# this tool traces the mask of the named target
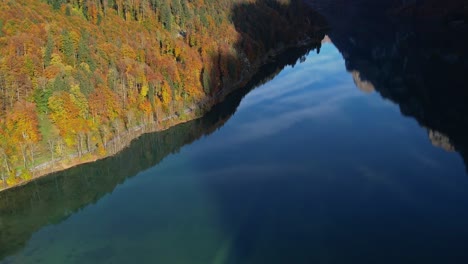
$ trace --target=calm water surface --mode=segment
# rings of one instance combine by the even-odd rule
[[[0,216],[3,263],[326,263],[461,263],[468,258],[468,178],[463,160],[458,153],[434,146],[429,137],[430,130],[419,125],[415,119],[403,116],[398,105],[382,97],[365,83],[356,84],[356,74],[347,71],[343,57],[332,43],[323,44],[319,55],[310,53],[303,62],[285,68],[275,78],[253,90],[245,96],[232,117],[221,116],[207,128],[203,128],[203,119],[180,126],[166,132],[144,136],[119,157],[51,177],[33,184],[31,195],[8,193],[6,198],[14,209]],[[167,147],[138,152],[142,147],[156,143]],[[196,129],[204,131],[187,136]],[[177,136],[191,138],[176,141]]]

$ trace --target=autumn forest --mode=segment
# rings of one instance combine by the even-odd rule
[[[283,49],[313,40],[312,35],[324,26],[323,20],[300,1],[290,0],[190,0],[7,0],[0,4],[0,178],[4,186],[12,186],[42,174],[86,161],[95,160],[115,153],[143,132],[155,131],[201,115],[230,91],[246,82],[260,65]]]

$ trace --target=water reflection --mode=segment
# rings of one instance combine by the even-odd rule
[[[0,260],[24,247],[32,234],[45,226],[62,222],[70,216],[91,204],[95,203],[107,195],[112,193],[118,185],[122,184],[130,177],[137,175],[161,162],[168,155],[179,152],[181,148],[204,136],[208,135],[220,128],[235,112],[243,97],[260,84],[269,80],[279,73],[286,65],[296,64],[297,59],[307,54],[317,44],[313,43],[309,46],[292,49],[279,56],[274,63],[270,63],[262,67],[261,71],[243,88],[235,92],[201,119],[179,125],[169,130],[157,133],[144,135],[133,143],[118,155],[93,163],[82,165],[38,180],[24,186],[9,190],[0,193]]]
[[[425,133],[413,119],[403,118],[394,104],[386,102],[376,93],[364,94],[354,86],[353,76],[348,73],[340,54],[332,44],[322,46],[320,57],[311,55],[302,63],[285,69],[274,79],[250,93],[240,102],[246,91],[242,91],[203,119],[182,125],[165,132],[144,137],[120,156],[72,170],[70,175],[41,180],[31,189],[1,198],[12,205],[2,204],[2,241],[9,241],[6,262],[21,263],[45,262],[50,263],[125,263],[137,261],[145,263],[290,263],[344,263],[412,263],[420,261],[430,263],[468,259],[463,247],[468,237],[467,219],[468,183],[461,160],[455,155],[432,147]],[[285,89],[290,82],[298,86]],[[277,72],[278,68],[273,67],[270,72]]]
[[[239,152],[238,144],[247,149],[242,157],[230,162],[223,162],[219,172],[229,181],[229,186],[212,183],[213,198],[219,202],[227,230],[235,229],[237,247],[234,254],[238,264],[248,260],[256,263],[285,263],[292,258],[297,263],[323,262],[336,263],[412,263],[412,257],[418,255],[420,260],[435,263],[455,253],[460,257],[460,249],[441,250],[444,244],[454,245],[466,241],[466,228],[454,216],[461,213],[465,218],[467,180],[458,158],[431,147],[424,131],[411,119],[403,119],[394,104],[381,99],[378,94],[364,94],[353,86],[355,78],[346,72],[340,53],[331,45],[324,45],[320,56],[312,56],[297,68],[286,69],[268,85],[252,92],[242,103],[238,112],[226,126],[221,136],[217,134],[210,137],[210,142],[218,147],[221,141],[227,144],[220,149]],[[443,230],[441,222],[453,224],[453,228]],[[295,83],[290,89],[283,89],[289,83]],[[434,254],[429,253],[431,249],[440,251]],[[429,237],[428,242],[420,233]],[[237,195],[231,189],[243,193]],[[388,256],[388,251],[397,252]]]
[[[468,9],[464,1],[452,0],[444,2],[436,1],[376,1],[363,0],[356,2],[332,0],[333,1],[308,1],[324,14],[333,29],[329,33],[330,39],[343,55],[347,69],[352,74],[358,88],[366,92],[377,90],[380,95],[391,100],[399,105],[402,114],[413,117],[428,130],[428,135],[435,146],[448,150],[457,150],[467,163],[468,159],[468,96],[468,26]]]
[[[466,66],[465,58],[454,66],[443,63],[427,41],[428,36],[405,25],[395,26],[378,14],[358,16],[362,20],[349,20],[344,9],[359,15],[359,6],[342,9],[337,17],[325,5],[321,8],[328,14],[333,26],[318,55],[310,55],[299,64],[281,70],[285,64],[294,64],[298,58],[304,57],[311,47],[292,51],[277,62],[264,69],[265,76],[277,77],[249,93],[253,84],[237,92],[204,118],[161,133],[144,136],[120,155],[94,164],[85,165],[0,195],[0,254],[5,261],[30,262],[127,263],[132,262],[197,263],[464,263],[468,258],[466,247],[468,243],[468,178],[459,155],[431,146],[432,143],[450,151],[451,146],[463,155],[466,138],[465,76],[459,74]],[[418,37],[402,38],[401,28]],[[467,55],[460,47],[460,59]],[[442,49],[450,53],[452,44]],[[451,44],[451,36],[442,35]],[[412,118],[403,118],[401,112]]]

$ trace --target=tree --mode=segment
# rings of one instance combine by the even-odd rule
[[[209,71],[205,68],[204,67],[202,76],[203,82],[203,87],[206,94],[210,94],[211,90],[211,80]]]
[[[61,40],[61,50],[65,56],[65,62],[70,65],[75,65],[75,54],[74,47],[72,39],[68,30],[64,30],[62,33]]]
[[[135,125],[150,124],[155,118],[164,119],[164,115],[171,117],[186,106],[204,102],[225,84],[235,83],[249,67],[257,64],[259,59],[279,43],[291,44],[305,36],[312,36],[311,31],[316,25],[307,17],[305,9],[298,1],[282,0],[267,1],[247,0],[45,0],[50,6],[32,0],[10,1],[0,11],[0,164],[4,176],[13,181],[17,181],[15,168],[28,166],[33,163],[36,150],[48,150],[54,158],[65,154],[72,148],[80,154],[93,150],[93,143],[100,141],[97,149],[104,154],[109,142],[116,143],[125,128],[130,129]],[[53,137],[41,126],[45,138],[44,142],[37,141],[29,132],[28,126],[36,126],[37,114],[41,115],[41,124],[53,122],[58,131]],[[17,102],[28,103],[22,108],[17,106]]]
[[[171,31],[172,29],[172,15],[170,7],[166,0],[164,0],[162,1],[161,12],[161,21],[163,24],[166,30]]]
[[[0,19],[0,37],[3,37],[4,36],[3,29],[3,20]]]
[[[48,88],[42,89],[38,88],[34,90],[33,95],[34,101],[37,107],[38,112],[41,113],[47,113],[48,111],[48,101],[50,97],[52,94],[52,90]]]
[[[24,101],[20,101],[15,104],[13,111],[12,111],[7,114],[6,121],[6,129],[8,134],[10,135],[10,139],[17,143],[23,159],[23,164],[24,168],[27,168],[28,162],[28,149],[30,154],[29,158],[33,164],[34,160],[34,145],[40,141],[41,137],[36,109],[36,107],[34,103]]]

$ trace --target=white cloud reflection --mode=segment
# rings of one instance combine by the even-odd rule
[[[332,44],[325,44],[320,55],[310,54],[305,62],[296,64],[294,68],[288,67],[272,80],[252,91],[243,99],[236,113],[224,127],[220,128],[224,133],[211,135],[209,141],[204,142],[204,151],[219,149],[233,147],[265,137],[272,136],[280,132],[284,131],[301,122],[315,120],[319,121],[328,120],[351,123],[350,116],[348,112],[351,100],[358,97],[362,98],[369,96],[359,91],[355,86],[352,77],[347,71],[341,55]]]
[[[269,116],[265,116],[261,119],[250,120],[237,125],[235,129],[236,133],[228,139],[228,143],[235,144],[242,143],[250,140],[254,140],[262,137],[272,135],[289,128],[298,122],[312,118],[325,118],[330,114],[337,114],[340,109],[340,102],[344,101],[357,95],[355,93],[347,91],[343,91],[343,93],[339,93],[327,98],[321,97],[324,101],[307,106],[303,106],[287,111],[281,111],[281,113],[273,113]],[[273,107],[282,108],[279,102]],[[305,102],[298,102],[299,105],[303,105]]]
[[[363,95],[353,86],[352,79],[345,70],[345,66],[340,54],[330,43],[324,46],[325,52],[320,55],[312,55],[303,63],[296,65],[293,70],[290,66],[273,80],[253,91],[243,100],[236,115],[249,115],[243,118],[230,130],[234,131],[231,135],[223,140],[225,144],[237,144],[275,134],[289,128],[295,124],[306,119],[319,118],[327,118],[331,114],[342,117],[344,113],[340,113],[344,102],[354,97]]]

